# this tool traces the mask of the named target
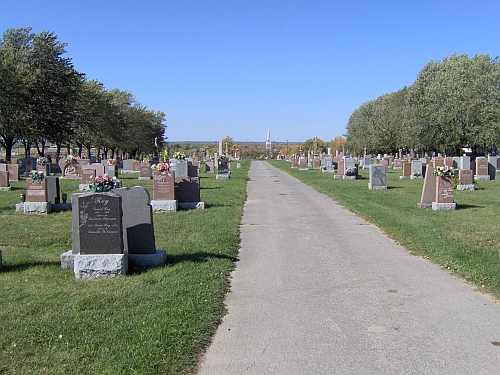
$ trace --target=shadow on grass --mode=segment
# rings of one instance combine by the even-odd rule
[[[485,208],[485,206],[481,206],[466,204],[457,204],[456,207],[457,210],[467,209],[474,208]]]
[[[7,272],[20,271],[40,266],[59,266],[60,268],[61,263],[59,262],[51,262],[45,261],[47,262],[32,261],[34,262],[26,262],[18,264],[8,265],[4,264],[2,268],[2,272]]]
[[[387,186],[387,189],[400,189],[403,187],[399,186]]]
[[[197,252],[191,254],[171,255],[167,255],[167,260],[166,265],[173,265],[184,262],[202,263],[207,261],[212,258],[215,259],[227,259],[235,262],[240,259],[223,254],[218,254],[203,252]]]
[[[222,186],[212,187],[204,187],[200,186],[200,190],[203,189],[211,190],[212,189],[220,189],[224,188]]]

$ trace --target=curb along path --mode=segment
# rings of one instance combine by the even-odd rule
[[[500,341],[500,307],[492,303],[489,297],[477,293],[468,285],[425,260],[410,255],[374,227],[341,207],[330,199],[264,161],[252,161],[247,188],[248,194],[241,225],[241,241],[240,260],[233,274],[231,293],[226,296],[227,312],[199,366],[199,375],[275,374],[500,374],[500,347],[493,344]]]

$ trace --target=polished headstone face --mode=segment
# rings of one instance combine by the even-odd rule
[[[153,196],[154,200],[175,200],[175,177],[173,171],[164,171],[166,172],[155,171],[153,174]]]
[[[482,176],[488,175],[488,159],[484,157],[480,157],[476,159],[476,174]]]
[[[402,166],[402,160],[398,159],[395,159],[393,164],[394,168],[401,168]]]
[[[221,174],[227,173],[229,172],[228,163],[227,159],[219,159],[218,162],[218,173]]]
[[[82,184],[90,184],[94,183],[95,177],[96,177],[96,173],[95,169],[91,168],[87,169],[83,169],[82,172]]]
[[[151,177],[151,165],[148,163],[142,163],[141,162],[139,171],[140,173],[139,177],[146,178]]]
[[[437,186],[436,189],[436,196],[435,203],[454,203],[454,177],[435,177]]]
[[[29,178],[26,181],[26,202],[47,202],[46,179],[36,180]]]
[[[443,157],[434,157],[433,160],[433,167],[436,168],[441,166],[445,166],[445,158]]]
[[[124,235],[124,252],[131,254],[153,254],[156,252],[152,208],[149,202],[149,194],[148,190],[142,187],[137,186],[130,188],[123,188],[113,189],[113,193],[122,197],[122,223]]]
[[[462,185],[472,185],[473,183],[473,171],[471,170],[459,170],[459,184]]]
[[[367,167],[371,165],[371,156],[367,155],[365,155],[363,159],[364,166]]]
[[[80,254],[122,254],[124,249],[123,238],[121,197],[112,193],[90,193],[81,195],[77,197],[78,204],[77,208],[78,214],[78,231],[79,250]]]
[[[374,165],[370,165],[370,172],[369,181],[370,185],[374,187],[381,186],[386,186],[386,167],[382,164],[372,164]]]
[[[299,160],[298,158],[292,158],[292,168],[298,168],[298,164]]]

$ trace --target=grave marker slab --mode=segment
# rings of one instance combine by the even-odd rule
[[[459,182],[457,186],[457,190],[475,190],[475,187],[473,179],[473,171],[471,170],[465,170],[461,169],[460,171],[459,169]]]
[[[485,157],[480,157],[476,158],[476,179],[479,180],[488,180],[490,179],[490,175],[488,173],[488,159]]]
[[[112,190],[114,194],[121,196],[122,218],[123,236],[124,252],[130,254],[154,254],[156,251],[154,232],[152,208],[149,202],[149,192],[143,187],[138,186],[130,188],[120,188]]]
[[[147,180],[151,179],[151,166],[149,162],[146,163],[144,162],[140,164],[139,175],[139,179],[142,180]]]
[[[387,189],[386,180],[386,166],[382,164],[374,164],[370,166],[370,172],[368,188],[371,190],[383,189]]]
[[[154,200],[175,200],[175,177],[173,171],[167,171],[161,172],[156,170],[153,174],[153,196]]]
[[[122,254],[124,249],[123,237],[121,196],[111,193],[89,193],[77,196],[78,203],[76,209],[78,212],[78,230],[79,254]]]
[[[0,190],[10,190],[9,176],[9,172],[7,171],[0,171]]]

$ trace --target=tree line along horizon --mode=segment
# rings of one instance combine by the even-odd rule
[[[131,92],[117,89],[107,90],[102,83],[94,79],[90,80],[73,66],[70,58],[64,57],[66,43],[60,42],[53,32],[44,31],[34,34],[31,27],[6,29],[0,40],[0,144],[5,150],[6,160],[10,162],[13,146],[21,143],[28,158],[33,147],[43,157],[48,144],[55,144],[57,157],[63,148],[76,148],[79,155],[84,151],[89,156],[94,149],[104,157],[126,156],[134,158],[153,154],[155,138],[160,149],[201,152],[206,147],[194,147],[188,143],[167,143],[165,112],[151,110],[136,101]],[[433,151],[454,155],[461,154],[462,148],[471,148],[474,152],[496,150],[500,136],[500,67],[498,59],[485,55],[466,56],[454,54],[440,61],[431,61],[422,68],[414,84],[393,93],[385,94],[364,103],[352,113],[346,126],[346,133],[328,142],[316,137],[307,140],[302,144],[283,144],[268,151],[253,141],[246,145],[235,145],[229,135],[222,140],[229,142],[229,148],[238,147],[243,158],[275,157],[278,153],[286,155],[311,152],[315,147],[319,153],[331,150],[347,150],[351,153],[361,155],[365,150],[369,153],[395,154],[399,149]],[[217,151],[217,145],[207,144],[211,151]]]

